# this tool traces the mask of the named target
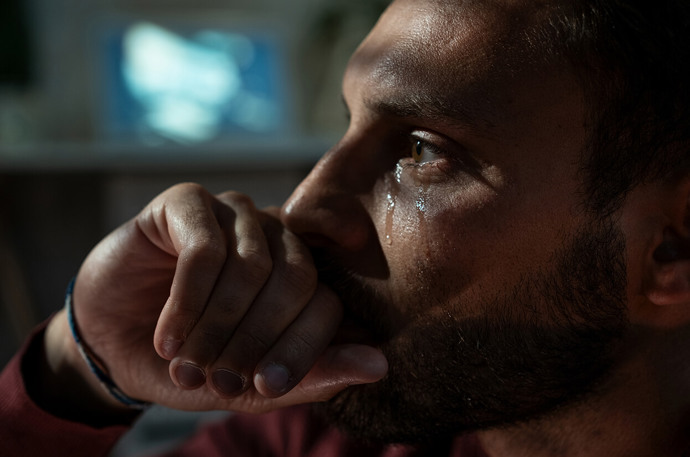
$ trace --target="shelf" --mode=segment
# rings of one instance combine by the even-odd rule
[[[138,144],[76,143],[45,143],[26,145],[0,146],[0,174],[39,173],[99,172],[106,173],[139,172],[157,173],[193,171],[197,172],[250,170],[289,167],[312,167],[334,142],[331,138],[311,138],[259,141],[235,141],[204,145],[184,146],[177,145],[149,146]]]

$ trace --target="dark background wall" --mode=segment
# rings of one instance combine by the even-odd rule
[[[259,205],[280,204],[315,162],[344,129],[345,117],[340,97],[340,78],[348,58],[388,2],[384,0],[5,0],[0,3],[0,366],[9,359],[31,328],[62,306],[64,288],[92,246],[111,230],[135,214],[146,202],[169,186],[179,181],[197,181],[215,191],[234,189],[251,194]],[[150,150],[144,144],[115,147],[100,135],[96,107],[102,95],[98,71],[99,49],[95,38],[102,24],[122,15],[132,17],[178,16],[211,17],[230,22],[239,17],[264,18],[280,22],[289,33],[287,55],[291,63],[290,92],[294,95],[296,127],[289,140],[258,144],[230,139],[218,144],[172,145]]]

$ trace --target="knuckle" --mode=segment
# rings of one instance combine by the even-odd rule
[[[239,341],[238,347],[240,347],[248,353],[264,353],[272,346],[272,339],[262,330],[260,326],[252,324],[244,325],[244,326],[237,331],[236,336]]]
[[[313,265],[306,263],[288,263],[281,271],[281,279],[285,286],[290,288],[299,296],[312,294],[316,288],[317,282],[317,270]]]
[[[194,305],[181,300],[176,300],[174,301],[170,301],[166,306],[169,310],[169,321],[172,327],[180,328],[184,328],[196,325],[200,316],[200,309]]]
[[[246,310],[241,306],[242,298],[231,290],[214,297],[213,302],[208,305],[213,307],[213,312],[216,317],[217,324],[222,326],[225,332],[232,331],[236,328],[237,324],[242,318]]]
[[[255,209],[253,201],[250,197],[245,194],[240,193],[235,191],[227,191],[218,195],[217,198],[222,201],[228,205],[233,207],[251,209]]]
[[[201,236],[196,239],[187,247],[185,255],[186,260],[194,262],[205,263],[216,265],[221,265],[226,261],[227,255],[225,243],[221,240],[210,235]]]
[[[226,345],[231,335],[227,328],[219,325],[210,325],[206,324],[202,328],[198,329],[200,338],[203,342],[204,346],[218,349]]]
[[[309,332],[305,330],[296,330],[285,334],[285,347],[290,353],[299,354],[309,353],[310,354],[317,354],[321,352],[321,347],[322,345],[315,341],[314,336]]]
[[[256,284],[263,284],[269,277],[273,269],[273,263],[270,257],[261,251],[259,250],[246,250],[240,253],[243,262],[242,269],[242,274],[245,279],[251,283]]]
[[[185,311],[179,313],[174,311],[175,314],[169,317],[156,331],[156,338],[159,344],[161,344],[169,340],[182,342],[186,341],[198,323],[198,313],[185,310]]]
[[[272,322],[279,323],[283,323],[291,321],[295,318],[295,314],[300,312],[301,308],[295,307],[291,304],[287,303],[285,299],[281,297],[272,296],[270,297],[265,297],[262,304],[264,312],[264,316],[268,319],[269,315]],[[276,327],[272,327],[277,331],[278,331]]]
[[[207,194],[208,192],[202,185],[194,182],[185,182],[178,185],[181,189],[182,190],[186,192],[202,194]]]
[[[199,195],[208,193],[204,187],[197,183],[191,182],[182,182],[174,185],[168,189],[167,193],[178,194],[195,194]]]

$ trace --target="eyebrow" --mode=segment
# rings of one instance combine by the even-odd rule
[[[491,136],[496,127],[493,113],[489,113],[476,109],[472,109],[466,105],[453,100],[446,100],[433,96],[417,94],[404,95],[406,96],[387,99],[365,99],[365,106],[373,112],[389,116],[407,119],[424,119],[470,130],[481,136]]]

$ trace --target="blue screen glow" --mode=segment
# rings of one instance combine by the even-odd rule
[[[203,27],[188,33],[181,33],[150,22],[133,23],[111,35],[108,41],[106,125],[114,135],[144,139],[161,138],[183,143],[203,142],[226,136],[262,136],[284,132],[287,128],[285,85],[285,75],[280,63],[283,56],[274,39],[267,35],[233,32]]]

